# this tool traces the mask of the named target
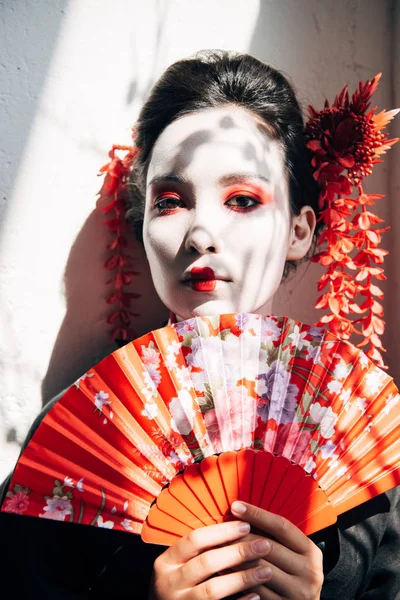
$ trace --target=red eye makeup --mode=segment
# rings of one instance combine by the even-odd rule
[[[259,205],[265,205],[270,203],[272,199],[272,194],[266,192],[261,188],[255,185],[249,185],[245,188],[241,187],[233,190],[231,189],[225,203],[227,203],[237,198],[242,200],[242,204],[236,206],[229,204],[230,208],[239,212],[247,212],[254,209]],[[243,204],[247,199],[247,206]],[[249,202],[253,204],[248,205]]]
[[[177,193],[172,192],[168,192],[161,195],[156,198],[153,205],[155,209],[161,213],[165,213],[172,212],[177,208],[179,203],[183,203],[180,197]]]
[[[224,191],[225,198],[224,203],[227,207],[236,212],[249,212],[261,205],[265,205],[270,203],[272,199],[272,194],[267,192],[261,187],[255,184],[247,183],[244,185],[231,185],[228,189]],[[161,193],[154,201],[153,206],[160,214],[169,214],[174,212],[184,204],[181,198],[181,195],[172,190],[170,191]],[[235,205],[235,199],[237,202]]]

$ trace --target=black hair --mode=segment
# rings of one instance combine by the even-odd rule
[[[242,108],[251,113],[257,120],[282,147],[284,152],[284,161],[289,180],[290,207],[293,215],[298,215],[304,205],[311,206],[318,217],[319,184],[314,179],[311,164],[311,154],[305,145],[303,115],[292,85],[282,73],[250,55],[219,50],[200,51],[193,57],[177,61],[169,67],[155,84],[141,110],[135,126],[136,137],[135,142],[140,150],[131,174],[129,186],[130,191],[127,217],[132,223],[138,239],[142,241],[142,233],[146,178],[154,144],[165,128],[180,117],[208,108],[232,105]],[[287,261],[284,273],[285,278],[298,261]],[[317,234],[315,231],[314,248]]]

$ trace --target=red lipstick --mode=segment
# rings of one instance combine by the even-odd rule
[[[216,280],[214,271],[209,267],[193,267],[190,272],[191,278],[191,286],[193,290],[201,292],[209,292],[214,291],[216,284]]]

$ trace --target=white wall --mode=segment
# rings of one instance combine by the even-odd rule
[[[400,19],[391,0],[234,0],[16,0],[0,1],[0,125],[0,190],[0,481],[13,465],[30,423],[44,402],[111,350],[104,315],[104,251],[107,235],[102,216],[96,209],[96,193],[102,183],[95,173],[106,160],[111,143],[129,143],[129,130],[152,83],[171,62],[203,48],[221,48],[247,51],[285,71],[295,82],[301,100],[320,107],[326,95],[332,99],[346,82],[352,87],[382,70],[384,74],[376,99],[379,106],[393,108],[393,57],[400,47],[393,45],[395,22],[398,30]],[[281,291],[276,311],[310,322],[318,318],[312,307],[316,296],[315,283],[320,269],[313,265],[302,280],[301,274]],[[137,283],[144,293],[137,310],[145,315],[138,325],[138,334],[160,323],[158,300],[147,301],[153,294],[146,273]],[[388,162],[372,177],[367,189],[384,193],[388,188]],[[392,218],[400,183],[392,179],[390,200],[381,203],[380,213]],[[391,349],[396,345],[392,327],[387,340]],[[391,264],[399,288],[398,266]],[[400,98],[397,80],[397,104]]]

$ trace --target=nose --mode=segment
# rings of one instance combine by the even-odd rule
[[[222,250],[222,242],[221,237],[212,232],[209,227],[199,224],[195,224],[188,232],[184,244],[186,252],[202,254],[215,253],[220,253]]]
[[[194,209],[192,213],[193,217],[184,242],[185,250],[190,253],[206,254],[211,253],[221,253],[223,244],[222,237],[217,224],[218,217],[209,210],[204,210]]]

